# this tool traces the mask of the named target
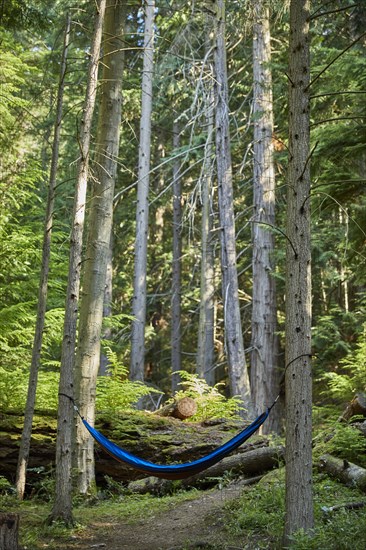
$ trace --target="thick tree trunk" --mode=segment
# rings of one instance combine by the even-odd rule
[[[48,280],[50,260],[51,242],[57,171],[58,164],[60,135],[62,119],[64,86],[67,64],[67,57],[70,38],[71,19],[68,13],[66,22],[58,91],[51,163],[47,204],[42,251],[42,261],[39,290],[38,295],[36,324],[29,378],[27,397],[24,416],[24,425],[20,444],[16,480],[16,487],[18,498],[23,500],[26,480],[26,472],[29,454],[38,377],[47,302]]]
[[[96,136],[97,144],[95,167],[95,177],[92,191],[86,253],[84,264],[83,291],[80,307],[79,336],[76,358],[75,379],[75,388],[80,414],[93,425],[95,414],[96,382],[100,359],[100,341],[102,324],[107,266],[109,255],[113,213],[113,203],[120,135],[122,78],[124,58],[123,37],[125,18],[125,10],[123,1],[107,0],[103,39],[103,72],[101,90],[101,103],[99,108],[97,132]],[[93,441],[78,416],[76,438],[76,460],[78,492],[83,495],[95,491],[94,448]]]
[[[67,524],[73,524],[72,509],[72,481],[71,477],[72,463],[72,432],[74,416],[74,412],[72,403],[68,396],[73,397],[75,352],[78,306],[79,299],[82,247],[87,184],[89,165],[89,155],[91,132],[98,78],[98,69],[102,31],[106,0],[100,0],[97,9],[94,27],[94,35],[90,55],[86,95],[84,104],[79,136],[80,158],[78,165],[73,214],[73,223],[70,242],[69,270],[66,297],[66,302],[63,339],[62,345],[59,390],[58,427],[56,447],[56,474],[55,497],[52,511],[49,518],[49,522],[59,520]]]
[[[337,458],[328,454],[327,454],[320,457],[318,467],[319,471],[324,471],[332,477],[334,477],[343,483],[350,486],[359,488],[361,491],[366,492],[366,469],[349,462],[343,459]]]
[[[142,85],[140,132],[139,161],[137,192],[136,221],[135,261],[134,274],[134,285],[132,311],[133,318],[131,335],[130,379],[144,381],[145,340],[146,302],[147,248],[148,232],[149,204],[148,200],[150,163],[151,135],[152,89],[154,62],[153,58],[154,44],[154,22],[155,0],[144,0],[145,19],[144,42],[144,52]]]
[[[19,517],[19,515],[15,513],[4,512],[0,511],[0,550],[18,550],[19,546],[18,545]]]
[[[211,386],[215,385],[215,373],[214,366],[215,350],[214,346],[215,308],[214,298],[215,286],[214,248],[213,229],[213,211],[212,207],[213,193],[213,166],[214,106],[214,81],[213,68],[211,60],[212,42],[211,36],[212,32],[211,26],[207,22],[206,38],[206,53],[205,60],[209,77],[206,89],[205,102],[207,130],[207,137],[205,149],[204,166],[201,183],[202,218],[201,225],[201,265],[200,300],[197,357],[196,356],[197,374]]]
[[[292,0],[290,8],[289,81],[289,147],[287,201],[287,234],[288,240],[286,254],[286,363],[286,504],[285,541],[289,543],[291,534],[301,529],[308,532],[313,526],[312,475],[312,414],[311,329],[311,253],[310,230],[310,129],[309,119],[310,43],[309,29],[310,9],[309,0]]]
[[[173,166],[173,247],[172,270],[172,289],[171,312],[172,321],[171,328],[171,348],[172,382],[171,384],[173,396],[179,388],[180,378],[178,372],[182,369],[181,352],[181,283],[182,239],[181,235],[182,231],[182,199],[180,169],[180,164],[179,159],[175,159]],[[180,137],[178,124],[174,122],[173,137],[173,150],[178,151],[180,144]]]
[[[224,314],[226,348],[229,373],[231,394],[240,396],[249,416],[252,416],[252,407],[249,380],[244,352],[244,348],[239,303],[236,257],[235,228],[233,200],[233,188],[229,125],[229,111],[225,35],[225,0],[216,0],[217,27],[215,55],[216,113],[216,149],[220,229],[221,251],[222,295]]]
[[[270,66],[271,52],[268,4],[266,0],[253,1],[254,17],[253,40],[253,78],[254,82],[253,103],[254,136],[253,155],[253,195],[254,209],[252,231],[253,250],[252,255],[253,292],[252,301],[252,334],[251,373],[251,388],[255,410],[262,410],[264,406],[271,406],[279,390],[278,351],[276,289],[274,274],[274,234],[268,226],[275,226],[275,180],[272,137],[273,129],[272,76]],[[262,433],[280,432],[280,409],[278,404],[262,428]]]

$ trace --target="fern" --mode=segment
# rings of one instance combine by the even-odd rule
[[[224,384],[219,383],[212,387],[207,384],[205,380],[201,379],[198,375],[192,374],[185,371],[179,371],[179,375],[183,381],[179,384],[185,387],[174,395],[176,400],[185,397],[191,397],[197,402],[197,413],[188,420],[193,421],[201,421],[209,418],[232,417],[238,417],[240,412],[243,408],[240,397],[225,398],[220,391]]]

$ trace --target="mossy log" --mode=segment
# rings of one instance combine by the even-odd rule
[[[365,469],[346,460],[338,458],[328,454],[326,454],[320,457],[318,465],[318,469],[337,479],[346,485],[356,487],[366,493],[366,469]]]
[[[19,519],[19,515],[15,513],[12,513],[0,511],[0,550],[18,550],[19,546],[18,545]]]
[[[98,414],[96,428],[121,447],[144,459],[159,463],[186,462],[197,459],[207,454],[223,443],[244,427],[242,422],[226,420],[219,423],[186,423],[170,417],[164,418],[150,413],[132,412],[113,416]],[[55,462],[56,416],[35,415],[31,444],[29,466],[27,477],[27,494],[31,492],[34,486],[40,483],[46,475],[52,472]],[[0,414],[0,474],[6,477],[10,482],[14,482],[18,457],[19,445],[23,424],[23,416],[14,414]],[[127,483],[135,479],[141,479],[144,475],[115,460],[95,443],[96,469],[97,484],[102,485],[105,481],[105,475],[111,476],[115,481]],[[268,441],[263,437],[255,436],[240,449],[253,449],[259,446],[268,445]]]

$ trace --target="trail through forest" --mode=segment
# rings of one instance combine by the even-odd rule
[[[172,509],[157,513],[144,519],[134,522],[122,521],[124,522],[113,521],[109,523],[96,521],[90,525],[88,530],[78,535],[74,535],[70,541],[61,546],[59,550],[80,550],[104,548],[111,550],[178,550],[219,548],[225,550],[244,547],[243,541],[239,540],[235,545],[231,536],[230,545],[227,541],[227,535],[223,529],[224,523],[223,507],[227,502],[240,496],[243,487],[237,484],[233,484],[228,487],[210,491],[193,500],[183,502],[176,505]]]

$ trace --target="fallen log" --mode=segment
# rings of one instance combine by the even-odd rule
[[[153,413],[159,416],[171,416],[180,420],[184,420],[193,416],[197,411],[197,404],[193,398],[185,397],[162,407]]]
[[[347,422],[351,418],[356,415],[361,415],[366,417],[366,393],[361,392],[356,394],[352,400],[347,404],[346,408],[343,413],[338,420],[340,421]]]
[[[366,469],[356,465],[343,459],[337,458],[328,454],[326,454],[320,457],[318,465],[318,469],[337,479],[348,486],[354,486],[365,492],[366,492]]]
[[[321,509],[324,513],[328,513],[341,510],[356,510],[364,508],[366,505],[366,501],[361,501],[359,502],[355,502],[336,505],[328,507],[323,505]]]
[[[4,512],[0,511],[0,550],[18,550],[18,542],[19,520],[19,514],[13,513]]]
[[[255,475],[253,483],[257,481],[262,477],[261,474],[277,466],[280,460],[284,459],[284,448],[281,446],[277,447],[262,447],[233,455],[225,458],[217,464],[200,473],[180,481],[180,487],[185,488],[198,486],[201,488],[216,485],[219,478],[227,472],[235,476],[244,475],[249,477]],[[130,482],[127,488],[132,492],[142,494],[150,493],[159,495],[168,494],[177,483],[170,480],[164,480],[149,476],[150,477]]]

